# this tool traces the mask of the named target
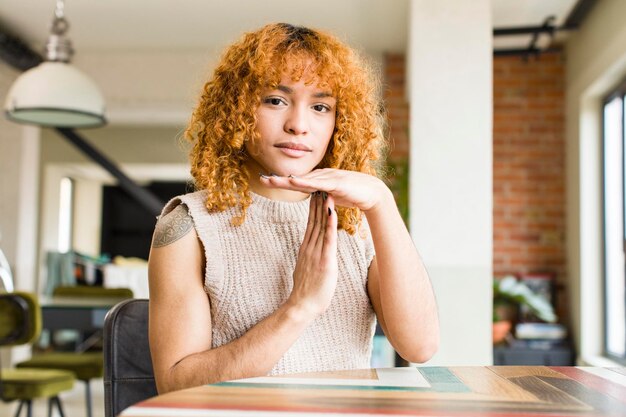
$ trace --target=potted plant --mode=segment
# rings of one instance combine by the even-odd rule
[[[551,304],[544,298],[534,293],[528,286],[523,283],[518,281],[514,276],[507,276],[500,279],[495,279],[493,283],[493,343],[499,343],[503,341],[510,332],[514,321],[516,321],[519,310],[521,306],[527,307],[529,311],[539,319],[543,321],[552,323],[557,321],[557,317]]]

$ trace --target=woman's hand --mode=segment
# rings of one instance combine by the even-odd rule
[[[261,176],[261,184],[271,188],[277,188],[310,193],[317,191],[322,191],[333,197],[336,205],[344,207],[356,207],[365,212],[376,209],[383,199],[391,195],[390,190],[381,180],[374,176],[358,172],[327,168],[315,170],[303,176],[295,177]]]
[[[337,282],[338,271],[337,260],[337,215],[334,209],[334,202],[331,196],[323,196],[321,192],[316,192],[311,197],[309,216],[306,231],[299,251],[296,265],[293,276],[293,289],[288,301],[303,306],[305,310],[316,316],[324,312],[328,307],[334,294]]]

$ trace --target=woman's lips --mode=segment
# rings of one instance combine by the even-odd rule
[[[309,153],[313,151],[307,146],[303,144],[296,143],[290,142],[286,142],[284,143],[280,143],[275,145],[276,149],[277,148],[287,156],[297,158],[305,156],[308,152]]]

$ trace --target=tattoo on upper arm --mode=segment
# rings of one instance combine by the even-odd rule
[[[178,240],[187,234],[193,227],[193,221],[185,205],[179,205],[170,212],[160,218],[156,225],[152,243],[152,247],[156,248],[168,245]]]

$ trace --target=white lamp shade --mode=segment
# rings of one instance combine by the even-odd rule
[[[61,62],[45,62],[23,73],[14,83],[8,93],[5,104],[6,115],[10,119],[17,122],[46,126],[63,127],[93,127],[100,126],[106,123],[104,115],[104,99],[95,83],[81,72],[69,64]]]

